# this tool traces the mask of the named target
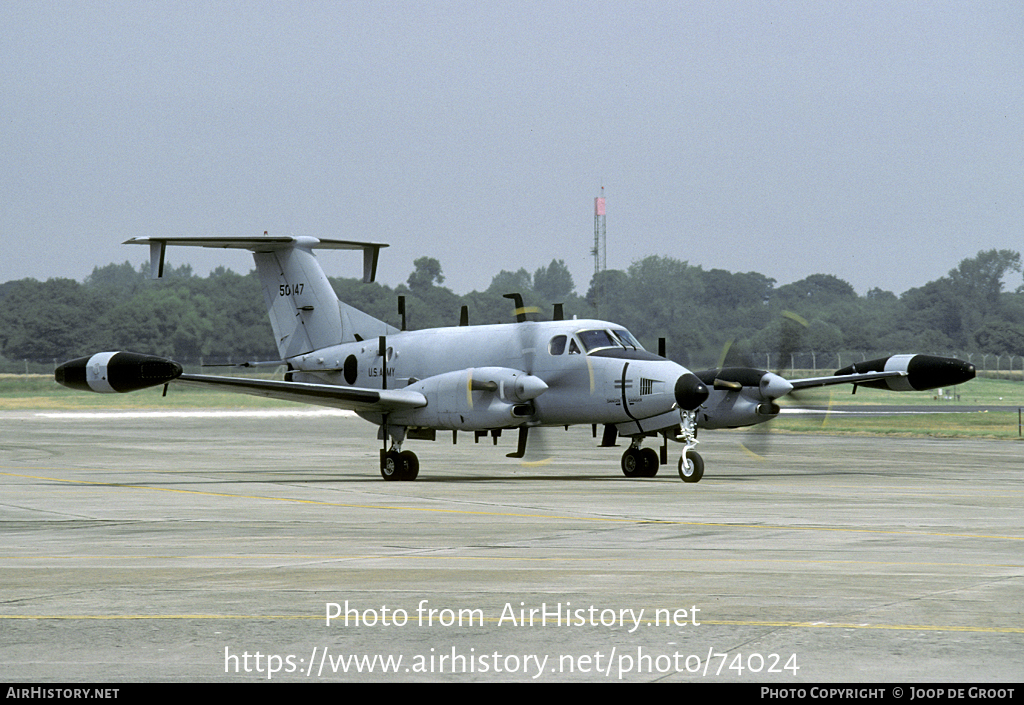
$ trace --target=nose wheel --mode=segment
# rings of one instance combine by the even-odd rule
[[[704,462],[700,454],[693,450],[687,450],[680,458],[678,464],[678,473],[683,482],[692,483],[700,482],[704,472]]]

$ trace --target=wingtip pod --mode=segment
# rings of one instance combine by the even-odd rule
[[[55,382],[75,390],[103,393],[124,393],[164,384],[180,376],[183,370],[180,364],[161,357],[128,352],[103,352],[69,361],[58,366],[54,373]]]
[[[834,375],[845,375],[868,372],[886,372],[897,371],[907,373],[902,377],[897,377],[860,384],[862,386],[899,391],[920,391],[961,384],[974,378],[976,373],[975,365],[958,359],[919,354],[917,355],[898,355],[857,363],[836,371]]]

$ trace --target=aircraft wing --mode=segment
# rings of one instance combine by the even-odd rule
[[[833,375],[792,380],[788,380],[794,390],[799,390],[818,387],[841,384],[867,385],[869,383],[909,376],[907,372],[897,371],[860,373],[841,375]]]
[[[252,379],[209,375],[182,374],[171,383],[196,387],[217,388],[227,391],[347,410],[386,412],[422,407],[427,403],[426,398],[418,392],[403,390],[387,390],[347,387],[325,384]]]
[[[974,378],[976,370],[972,364],[956,359],[917,354],[919,355],[895,355],[885,358],[859,362],[838,370],[832,375],[828,376],[789,380],[794,390],[837,384],[847,384],[899,391],[921,391],[960,384]]]
[[[66,362],[54,369],[55,381],[72,389],[103,393],[124,393],[170,383],[196,387],[216,388],[226,391],[348,410],[387,413],[426,406],[427,400],[423,394],[407,389],[390,390],[353,387],[319,383],[283,381],[195,374],[182,374],[182,365],[162,357],[128,352],[103,352]]]

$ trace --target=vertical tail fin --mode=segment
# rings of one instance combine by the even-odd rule
[[[279,352],[282,360],[341,343],[397,332],[394,328],[339,301],[325,274],[313,254],[312,249],[358,249],[364,252],[364,281],[374,281],[380,248],[388,246],[383,244],[321,239],[310,237],[212,238],[133,238],[124,244],[149,244],[151,253],[151,276],[161,276],[166,245],[174,245],[246,249],[252,251]]]

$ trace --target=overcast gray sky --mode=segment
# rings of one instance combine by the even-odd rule
[[[984,248],[1024,249],[1024,3],[1011,2],[487,2],[163,2],[7,1],[0,5],[0,152],[0,280],[87,276],[96,265],[146,259],[148,251],[118,244],[131,236],[297,234],[387,242],[378,279],[392,285],[405,281],[417,256],[435,256],[456,293],[485,288],[498,270],[534,269],[563,258],[584,294],[593,271],[593,199],[606,187],[608,267],[621,269],[650,254],[671,256],[702,267],[763,273],[784,284],[821,271],[842,277],[862,293],[875,286],[898,293],[938,277]],[[253,265],[243,252],[171,250],[172,263],[190,262],[201,275],[220,263],[244,273]],[[357,277],[362,264],[352,253],[324,253],[328,274]]]

